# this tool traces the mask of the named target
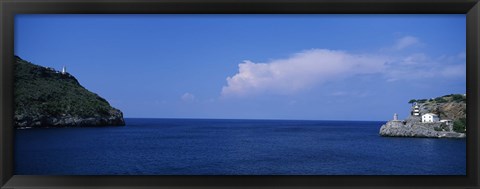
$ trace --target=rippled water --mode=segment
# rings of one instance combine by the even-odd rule
[[[466,139],[391,138],[378,136],[378,131],[383,122],[343,121],[312,121],[189,119],[126,119],[127,127],[72,128],[52,128],[17,130],[15,138],[15,174],[24,175],[197,175],[466,175]]]

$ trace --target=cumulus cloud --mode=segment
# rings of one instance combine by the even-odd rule
[[[396,41],[395,45],[392,47],[396,50],[402,50],[408,47],[415,45],[420,44],[420,42],[418,38],[411,36],[404,36]]]
[[[344,78],[360,76],[366,74],[379,74],[378,79],[391,82],[401,80],[412,80],[438,78],[455,77],[465,77],[465,52],[451,55],[445,55],[438,57],[432,57],[427,54],[420,52],[416,52],[408,54],[404,51],[397,51],[414,45],[421,44],[418,38],[411,36],[406,36],[397,40],[393,47],[394,51],[384,51],[381,49],[375,53],[371,54],[357,54],[339,50],[319,49],[313,49],[307,50],[294,54],[288,58],[273,60],[266,62],[254,62],[247,59],[238,65],[238,72],[234,75],[226,78],[227,84],[222,88],[221,97],[242,96],[246,96],[258,94],[292,94],[307,89],[319,86],[326,82],[337,81]],[[365,93],[352,94],[342,91],[330,93],[334,96],[343,96],[347,95],[362,96],[369,95]]]
[[[260,93],[288,94],[332,80],[353,75],[376,73],[384,71],[386,59],[388,58],[380,56],[364,54],[354,54],[343,51],[330,50],[326,49],[312,49],[295,54],[289,58],[276,60],[264,63],[256,63],[248,60],[238,65],[239,69],[237,74],[227,78],[227,85],[222,88],[222,96],[242,96]]]
[[[181,97],[181,100],[186,102],[190,102],[195,100],[195,96],[193,94],[186,92],[188,93],[184,93]]]

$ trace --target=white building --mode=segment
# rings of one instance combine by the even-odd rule
[[[439,118],[438,115],[431,113],[427,113],[423,115],[422,116],[422,123],[426,123],[439,122]]]
[[[61,73],[64,74],[66,74],[67,70],[66,72],[66,66],[63,66]]]

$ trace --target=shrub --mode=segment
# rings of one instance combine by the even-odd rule
[[[416,101],[418,102],[416,103],[424,103],[428,100],[426,99],[421,99]]]
[[[454,121],[453,128],[454,131],[457,132],[461,133],[465,133],[466,125],[466,118],[461,118],[459,119]]]
[[[444,103],[449,102],[447,100],[442,97],[439,97],[434,99],[437,103]]]
[[[456,102],[459,102],[466,101],[466,100],[465,96],[464,96],[460,94],[454,94],[456,95],[452,95],[452,100]]]

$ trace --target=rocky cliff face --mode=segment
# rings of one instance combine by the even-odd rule
[[[381,126],[379,134],[382,136],[399,137],[415,137],[438,138],[463,138],[467,136],[463,133],[459,133],[448,131],[437,131],[434,129],[440,127],[441,123],[425,123],[417,122],[411,123],[413,122],[394,121],[392,120]]]
[[[60,127],[101,126],[120,126],[125,125],[123,114],[120,110],[114,108],[104,99],[96,94],[89,91],[79,84],[76,78],[67,73],[63,74],[53,69],[35,65],[16,56],[15,67],[15,85],[14,90],[15,106],[14,117],[15,127],[19,128],[40,127]]]

